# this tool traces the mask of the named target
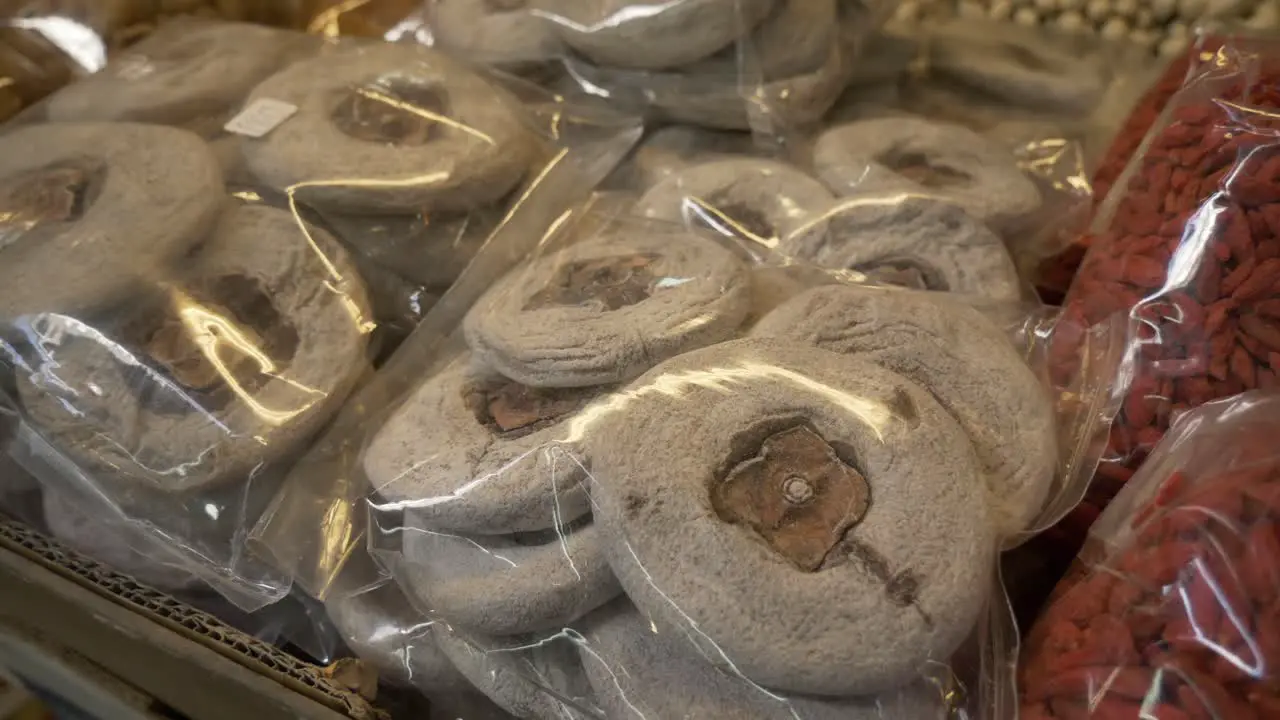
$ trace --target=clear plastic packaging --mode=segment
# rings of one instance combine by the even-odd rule
[[[1201,33],[1190,48],[1162,65],[1157,64],[1144,73],[1137,73],[1129,79],[1129,103],[1115,103],[1111,122],[1102,125],[1109,131],[1098,137],[1109,138],[1093,172],[1094,208],[1111,193],[1112,187],[1128,166],[1171,100],[1182,88],[1189,75],[1200,72],[1194,68],[1213,61],[1223,39]],[[1045,295],[1056,301],[1065,294],[1076,274],[1087,250],[1090,235],[1077,233],[1053,257],[1046,259],[1038,273],[1037,284]]]
[[[326,41],[256,26],[194,22],[172,24],[115,58],[106,69],[57,93],[0,132],[0,387],[21,422],[9,451],[49,492],[90,521],[90,547],[120,541],[125,562],[173,566],[251,611],[284,596],[292,579],[248,554],[243,541],[290,467],[343,406],[351,392],[428,310],[427,295],[445,291],[479,246],[504,235],[540,234],[609,172],[640,134],[634,119],[595,110],[585,112],[520,82],[479,70],[429,48],[352,40]]]
[[[852,75],[866,39],[886,18],[890,4],[876,0],[678,0],[657,5],[641,2],[578,2],[574,0],[530,0],[496,7],[481,0],[437,0],[431,12],[432,36],[437,43],[484,62],[519,68],[550,64],[568,75],[561,87],[608,101],[615,106],[646,111],[661,119],[722,129],[751,130],[780,135],[817,121],[832,105]]]
[[[1141,48],[1096,37],[993,21],[963,18],[930,25],[921,42],[924,47],[915,71],[903,85],[900,107],[931,119],[963,125],[1014,151],[1019,165],[1038,185],[1042,198],[1040,210],[1023,218],[1009,244],[1022,274],[1044,289],[1041,264],[1062,252],[1089,222],[1095,195],[1092,179],[1100,158],[1158,66]],[[1056,303],[1061,297],[1061,288],[1044,299]]]
[[[1273,717],[1280,706],[1275,679],[1280,627],[1275,602],[1280,589],[1280,549],[1276,511],[1280,488],[1280,464],[1273,448],[1280,425],[1280,397],[1270,391],[1256,391],[1207,404],[1182,416],[1149,455],[1147,461],[1093,525],[1072,573],[1062,582],[1029,637],[1019,667],[1020,716],[1026,720],[1079,717],[1244,719]]]
[[[994,571],[998,548],[1035,524],[1063,490],[1057,407],[1006,329],[951,296],[853,284],[850,277],[797,263],[755,239],[698,234],[681,224],[638,217],[602,199],[565,219],[527,255],[486,248],[456,287],[481,289],[453,314],[447,299],[375,379],[300,468],[255,533],[255,547],[269,548],[307,589],[335,603],[348,593],[343,565],[366,542],[379,566],[431,626],[440,650],[472,685],[517,717],[680,717],[692,707],[711,717],[902,717],[909,707],[921,717],[991,706],[1002,655],[1016,642]]]
[[[1139,53],[1093,38],[987,20],[958,18],[926,25],[921,42],[924,46],[923,70],[913,88],[912,99],[930,107],[929,114],[942,118],[953,112],[952,120],[974,127],[986,127],[1010,120],[1056,120],[1065,127],[1090,117],[1104,101],[1115,76],[1133,71],[1123,63]]]
[[[1276,113],[1280,100],[1274,90],[1279,64],[1274,39],[1228,38],[1211,59],[1194,69],[1098,211],[1087,244],[1089,251],[1067,298],[1051,351],[1050,366],[1055,383],[1073,383],[1080,371],[1078,350],[1082,329],[1118,314],[1128,324],[1126,358],[1113,382],[1123,401],[1087,500],[1098,508],[1106,507],[1179,415],[1208,401],[1276,384],[1276,299],[1280,244],[1273,218],[1277,209]]]
[[[392,687],[420,692],[429,699],[432,718],[457,718],[461,720],[509,720],[509,716],[475,688],[457,669],[436,640],[437,622],[416,608],[393,581],[381,575],[371,556],[361,548],[345,564],[330,593],[325,610],[348,652],[374,671],[381,687]]]
[[[721,133],[676,126],[661,129],[644,139],[619,173],[618,185],[636,196],[632,213],[651,219],[682,224],[704,236],[723,238],[803,263],[851,273],[867,282],[958,294],[977,302],[1009,305],[1020,315],[1023,301],[1035,304],[1030,285],[1021,278],[1010,248],[1033,219],[1051,222],[1055,208],[1045,208],[1033,174],[1024,171],[1014,151],[961,127],[935,123],[922,118],[898,116],[839,124],[824,131],[789,159],[783,150],[765,152],[744,133]],[[1034,166],[1033,150],[1026,150],[1026,167]],[[1054,171],[1039,163],[1046,176]]]
[[[189,606],[210,613],[230,625],[266,643],[293,648],[322,663],[333,654],[337,639],[332,627],[316,619],[315,602],[296,592],[269,606],[248,613],[221,596],[186,567],[179,553],[138,525],[119,517],[119,510],[100,495],[71,495],[81,489],[40,483],[47,476],[30,454],[30,441],[14,408],[0,405],[0,520],[13,520],[57,540],[65,548],[85,556],[131,578],[135,582],[160,591]]]

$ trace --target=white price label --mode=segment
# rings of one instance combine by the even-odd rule
[[[299,108],[289,103],[271,98],[263,98],[254,101],[229,121],[223,128],[228,132],[253,138],[261,138],[268,134],[295,114]]]

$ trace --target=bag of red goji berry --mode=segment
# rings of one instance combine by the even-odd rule
[[[1259,391],[1212,403],[1182,417],[1155,450],[1141,470],[1092,527],[1086,548],[1029,636],[1019,668],[1021,720],[1093,718],[1117,719],[1263,720],[1280,717],[1280,507],[1280,452],[1273,441],[1280,429],[1280,393]]]
[[[1201,34],[1187,51],[1170,59],[1168,63],[1154,72],[1137,73],[1124,77],[1129,87],[1116,94],[1114,110],[1118,116],[1127,104],[1127,113],[1113,124],[1101,122],[1094,128],[1100,135],[1092,139],[1096,146],[1102,136],[1110,136],[1109,144],[1094,168],[1089,188],[1095,203],[1101,203],[1139,150],[1154,126],[1159,123],[1172,98],[1182,89],[1188,78],[1203,72],[1205,64],[1213,64],[1224,41],[1222,37]],[[1088,248],[1090,236],[1084,233],[1068,239],[1058,253],[1041,263],[1036,274],[1036,286],[1047,301],[1055,302],[1065,293],[1078,270]],[[1124,96],[1126,92],[1132,95],[1133,103],[1126,103]]]
[[[1116,314],[1127,318],[1127,351],[1114,385],[1124,398],[1087,499],[1103,508],[1133,474],[1179,414],[1207,402],[1253,389],[1277,386],[1280,357],[1280,85],[1280,42],[1239,37],[1226,40],[1211,60],[1197,66],[1100,208],[1087,241],[1091,248],[1070,291],[1049,352],[1050,374],[1059,386],[1072,384],[1080,370],[1080,348],[1085,329]]]

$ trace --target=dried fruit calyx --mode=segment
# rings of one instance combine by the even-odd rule
[[[863,519],[870,506],[870,487],[864,477],[840,458],[833,447],[809,426],[798,426],[772,434],[761,443],[758,454],[736,465],[712,490],[712,503],[719,517],[726,522],[750,527],[773,549],[802,571],[813,572],[821,568],[829,553],[840,544],[846,533]]]
[[[941,188],[964,184],[972,180],[971,176],[961,171],[948,167],[931,164],[923,153],[890,151],[875,159],[899,175],[927,188]]]
[[[73,222],[81,218],[96,199],[101,189],[106,172],[104,164],[88,160],[59,163],[14,176],[0,184],[0,247],[6,246],[5,237],[11,237],[10,243],[20,238],[23,231],[28,231],[45,222]],[[3,228],[16,228],[17,232],[9,232]]]
[[[285,321],[255,280],[241,275],[229,275],[217,278],[200,288],[177,295],[172,305],[159,312],[146,314],[139,322],[122,333],[123,337],[136,340],[150,358],[167,371],[167,375],[188,391],[199,394],[201,407],[214,410],[224,408],[237,393],[229,386],[232,382],[241,392],[253,392],[287,367],[300,342],[297,331]],[[264,358],[271,369],[264,368]]]
[[[587,260],[562,265],[548,286],[530,298],[524,309],[530,310],[556,306],[575,306],[598,305],[610,311],[637,304],[650,296],[654,281],[650,267],[659,257],[655,254],[637,254],[625,256]]]
[[[737,202],[721,194],[702,200],[692,197],[688,202],[691,207],[686,207],[686,213],[694,216],[697,221],[718,233],[749,238],[772,239],[777,236],[777,230],[762,211],[745,203]]]
[[[940,272],[926,263],[914,258],[886,258],[852,268],[866,275],[873,280],[895,286],[918,290],[949,291],[948,285]]]
[[[599,394],[599,388],[535,388],[509,380],[482,387],[473,388],[468,391],[467,402],[478,422],[504,437],[518,437],[554,424],[563,418],[579,410]]]
[[[435,138],[442,117],[448,113],[446,96],[439,88],[401,81],[371,83],[351,88],[334,109],[332,117],[334,123],[341,132],[357,140],[386,143],[401,146],[421,146]]]

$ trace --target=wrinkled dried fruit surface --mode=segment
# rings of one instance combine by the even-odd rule
[[[1280,363],[1280,318],[1275,317],[1280,298],[1280,141],[1280,73],[1269,71],[1223,88],[1213,98],[1181,101],[1172,111],[1167,125],[1154,134],[1103,229],[1090,239],[1090,250],[1066,300],[1060,329],[1050,347],[1050,371],[1058,387],[1070,388],[1079,370],[1082,330],[1118,314],[1129,317],[1136,366],[1088,500],[1106,506],[1182,411],[1251,389],[1276,387]]]
[[[759,534],[769,546],[801,570],[815,572],[849,530],[865,517],[871,501],[869,484],[862,475],[839,458],[830,444],[809,427],[795,427],[770,436],[762,443],[759,454],[740,463],[713,489],[712,504],[723,521],[748,526]]]
[[[1163,718],[1264,720],[1280,716],[1280,515],[1280,465],[1273,460],[1261,466],[1235,462],[1241,469],[1212,471],[1190,476],[1178,469],[1165,479],[1158,495],[1129,519],[1132,535],[1101,539],[1092,559],[1058,588],[1055,598],[1029,635],[1020,664],[1021,718]],[[1231,457],[1236,448],[1222,448],[1224,457]]]
[[[659,257],[650,253],[627,256],[574,262],[561,266],[549,285],[529,299],[523,309],[531,310],[557,306],[598,306],[610,311],[637,304],[650,296],[655,280],[649,268]]]

